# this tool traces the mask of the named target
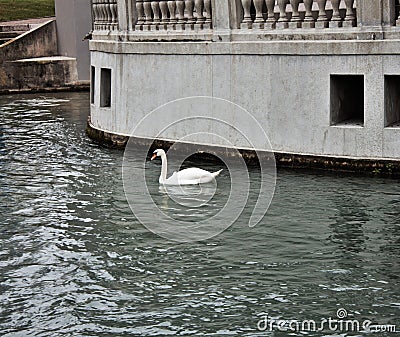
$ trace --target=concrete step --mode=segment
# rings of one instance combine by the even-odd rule
[[[78,79],[76,62],[75,58],[60,56],[52,56],[50,57],[44,57],[25,59],[7,62],[8,68],[7,66],[8,76],[11,81],[11,87],[22,89],[34,89],[61,87],[76,83]]]
[[[32,28],[30,24],[1,24],[0,22],[0,32],[5,32],[20,31],[25,32],[31,29]]]
[[[1,45],[9,41],[10,40],[15,38],[24,33],[26,32],[24,31],[0,31],[0,45]]]
[[[43,17],[45,18],[41,18],[22,20],[12,21],[0,22],[0,32],[13,31],[23,31],[25,32],[37,27],[46,22],[50,20],[55,19],[55,17]]]
[[[0,30],[0,38],[7,38],[9,39],[14,38],[26,32],[24,31],[9,31],[1,32]]]

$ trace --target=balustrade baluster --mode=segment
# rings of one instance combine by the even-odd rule
[[[145,17],[143,4],[144,0],[136,0],[136,9],[138,17],[138,20],[135,26],[136,31],[137,30],[141,30],[143,29],[143,25],[145,22]]]
[[[316,28],[327,28],[328,26],[328,19],[326,13],[326,4],[327,0],[317,0],[319,11],[317,20],[316,25],[315,23]]]
[[[276,20],[274,12],[275,2],[275,0],[264,0],[266,1],[267,11],[267,19],[264,25],[265,28],[268,29],[275,29],[276,27]]]
[[[113,2],[109,4],[110,20],[110,29],[113,30],[118,30],[118,23],[117,4],[116,2]]]
[[[112,28],[112,18],[111,5],[108,1],[105,5],[106,17],[106,28],[107,30],[111,30]]]
[[[244,15],[243,19],[241,23],[241,29],[251,29],[252,27],[252,21],[250,9],[251,9],[252,0],[241,0],[242,5],[243,9]]]
[[[178,29],[183,30],[206,29],[211,29],[212,25],[212,5],[211,0],[135,0],[132,11],[136,11],[137,15],[137,21],[131,29],[138,31],[145,30],[174,30]],[[118,9],[118,0],[92,0],[92,6],[93,24],[95,30],[119,30]],[[262,8],[265,0],[258,0],[257,12],[258,16],[262,18]]]
[[[104,0],[100,0],[98,5],[100,17],[100,28],[101,30],[105,30],[106,28],[106,16]]]
[[[343,27],[351,27],[355,26],[355,16],[353,8],[354,0],[345,0],[346,10],[346,15],[343,22]]]
[[[288,28],[288,21],[289,21],[287,17],[286,10],[287,0],[278,0],[277,2],[279,7],[280,15],[278,20],[276,26],[277,29],[281,29]]]
[[[110,29],[110,25],[111,17],[110,19],[111,14],[109,10],[109,5],[108,0],[104,0],[103,10],[104,14],[104,28],[105,30],[109,30]]]
[[[177,29],[182,30],[186,29],[185,28],[185,19],[184,14],[185,4],[184,0],[176,0],[176,6],[178,14],[177,17],[178,18],[177,25]]]
[[[116,2],[112,5],[111,11],[112,9],[113,21],[112,19],[113,23],[114,29],[117,30],[119,29],[118,12],[118,6]]]
[[[292,16],[289,23],[289,28],[301,28],[301,20],[298,8],[299,8],[299,6],[300,0],[290,0],[290,2],[292,9]]]
[[[159,4],[161,13],[161,24],[159,25],[159,29],[167,30],[168,18],[168,8],[167,1],[165,0],[161,0]]]
[[[171,0],[166,4],[168,4],[169,14],[170,12],[169,19],[169,23],[167,27],[167,29],[171,30],[175,30],[176,28],[177,21],[176,16],[176,4],[175,0]]]
[[[153,14],[153,18],[152,23],[150,27],[151,30],[158,30],[160,22],[160,14],[159,1],[157,0],[158,1],[153,0],[151,3],[151,9]]]
[[[304,5],[306,10],[305,15],[304,21],[302,25],[303,28],[313,28],[315,27],[315,23],[312,11],[313,0],[304,0]]]
[[[143,28],[149,31],[152,23],[152,15],[151,0],[144,0],[143,7],[144,7],[145,21]]]
[[[333,10],[332,17],[329,23],[329,27],[332,28],[337,28],[342,26],[342,20],[340,14],[339,7],[341,0],[331,0],[331,2]]]
[[[102,25],[104,20],[103,17],[102,4],[99,0],[97,3],[98,17],[98,29],[101,30],[103,29]]]
[[[202,0],[195,0],[195,5],[197,17],[196,20],[195,29],[203,29],[203,25],[205,21],[205,18],[203,14],[204,6],[204,1]]]
[[[205,17],[206,19],[204,24],[203,27],[207,29],[211,29],[212,27],[212,11],[211,0],[204,0],[204,5],[206,14]]]
[[[187,15],[187,19],[186,28],[184,29],[189,29],[193,30],[194,28],[195,21],[194,14],[194,0],[185,0],[185,6]]]
[[[261,29],[264,28],[264,23],[265,21],[263,16],[263,12],[264,0],[253,0],[256,12],[256,15],[254,23],[252,27],[257,29]]]
[[[97,29],[100,29],[101,15],[100,11],[99,0],[96,0],[93,4],[94,7],[93,7],[95,18],[96,16]]]
[[[94,29],[97,30],[99,29],[98,24],[99,26],[99,14],[98,5],[97,1],[94,0],[92,4],[92,12],[94,25]]]

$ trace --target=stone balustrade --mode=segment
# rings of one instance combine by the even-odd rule
[[[240,26],[241,29],[264,29],[269,30],[273,29],[298,28],[327,28],[354,27],[356,24],[356,14],[355,10],[356,4],[355,0],[240,0],[243,10],[243,19]]]
[[[396,26],[400,26],[399,0],[93,0],[93,24],[95,35],[102,39],[109,39],[133,41],[142,41],[156,38],[160,40],[170,41],[182,39],[230,41],[234,40],[285,39],[359,39],[382,38],[399,39]],[[107,34],[113,30],[116,34]]]
[[[136,31],[157,30],[194,30],[211,29],[212,25],[212,11],[211,0],[160,0],[156,1],[148,0],[136,0],[136,10],[138,19],[135,28]]]
[[[92,0],[92,6],[93,24],[95,30],[118,30],[118,9],[117,0]]]

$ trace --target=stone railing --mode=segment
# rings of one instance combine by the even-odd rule
[[[166,41],[187,40],[242,41],[251,40],[330,39],[399,39],[399,32],[395,25],[400,26],[399,0],[92,0],[93,8],[93,17],[94,39],[126,41],[138,41],[153,40]]]
[[[92,8],[93,22],[94,30],[118,30],[118,9],[117,0],[92,0]]]
[[[170,1],[162,0],[157,1],[147,0],[136,0],[136,10],[138,19],[135,28],[136,31],[161,30],[159,31],[172,30],[193,30],[212,29],[212,11],[211,0],[168,0]]]
[[[298,28],[327,28],[354,27],[356,24],[355,0],[240,0],[243,10],[243,19],[240,26],[241,29],[264,29],[269,30],[273,29]]]

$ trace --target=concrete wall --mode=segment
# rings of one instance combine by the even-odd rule
[[[57,49],[56,28],[54,19],[30,31],[23,34],[1,46],[0,51],[0,89],[9,88],[13,88],[13,80],[14,74],[8,63],[6,62],[21,59],[32,58],[57,55]]]
[[[49,20],[48,22],[33,29],[2,45],[0,49],[0,62],[25,58],[28,58],[57,55],[57,49],[56,26],[54,20]]]
[[[57,34],[59,55],[71,57],[75,57],[77,60],[78,74],[79,80],[84,81],[89,80],[90,74],[90,57],[88,45],[88,40],[82,41],[86,34],[90,32],[92,28],[91,8],[91,4],[89,0],[55,0],[55,4],[57,24]]]
[[[7,62],[7,72],[10,74],[9,79],[9,87],[16,89],[31,89],[46,88],[46,89],[63,87],[74,84],[77,80],[76,65],[76,58],[58,57],[48,57],[50,58],[28,59]]]
[[[331,156],[347,156],[359,158],[400,158],[400,126],[385,127],[385,104],[384,75],[400,75],[400,41],[302,41],[209,43],[205,42],[127,43],[93,41],[91,45],[92,53],[92,64],[95,68],[94,101],[91,111],[91,120],[94,127],[113,133],[129,135],[140,119],[155,108],[172,100],[189,96],[207,95],[227,99],[242,106],[255,116],[265,129],[275,151],[283,152]],[[364,75],[364,124],[359,126],[355,123],[331,125],[331,75],[352,75]],[[102,67],[112,69],[111,108],[100,108],[100,71]],[[241,115],[235,114],[232,119],[241,120]],[[180,135],[171,135],[172,140]],[[245,144],[235,143],[240,147]],[[195,124],[192,131],[197,130]]]

